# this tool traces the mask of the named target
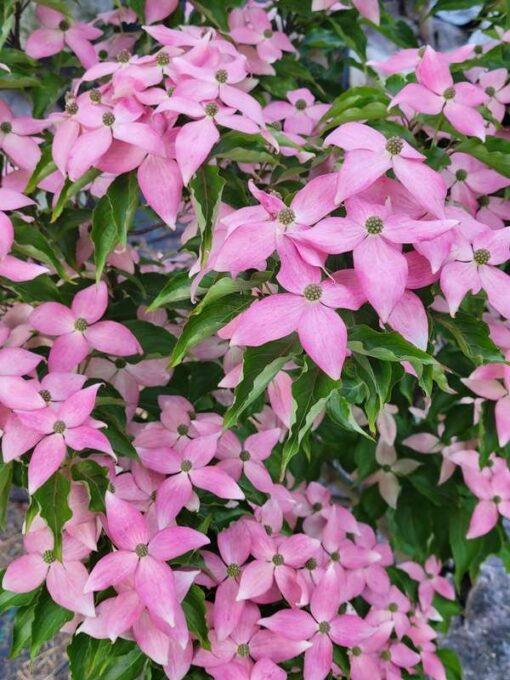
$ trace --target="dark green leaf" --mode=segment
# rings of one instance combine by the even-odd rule
[[[218,167],[205,165],[200,168],[192,179],[189,184],[193,206],[202,238],[201,256],[203,262],[207,257],[211,246],[212,236],[212,231],[215,224],[225,184],[225,180],[221,176]]]
[[[12,463],[6,463],[0,462],[0,528],[3,529],[5,525],[5,521],[12,480]]]
[[[456,151],[466,153],[473,156],[506,177],[510,177],[510,140],[500,137],[488,136],[484,142],[471,138],[462,142],[461,144],[457,146]]]
[[[176,341],[174,337],[164,328],[146,321],[138,320],[134,320],[125,322],[125,326],[130,329],[140,343],[142,347],[145,358],[169,357]]]
[[[72,513],[68,503],[68,497],[71,485],[69,480],[60,472],[56,472],[49,480],[34,493],[34,498],[38,504],[41,516],[46,522],[54,537],[55,543],[54,551],[57,558],[61,560],[62,534],[62,529],[65,523],[72,517]]]
[[[182,606],[184,611],[188,628],[191,633],[195,634],[199,641],[201,648],[210,649],[210,644],[208,638],[208,631],[206,619],[205,594],[199,586],[193,584],[182,602]]]
[[[78,179],[74,182],[68,179],[66,180],[52,213],[51,220],[54,223],[62,213],[68,201],[70,200],[101,174],[101,171],[95,168],[91,168]]]
[[[191,280],[187,271],[171,273],[166,283],[155,299],[150,304],[147,311],[150,312],[160,307],[168,304],[185,300],[189,300],[190,296]]]
[[[104,512],[105,508],[104,500],[105,494],[109,484],[107,468],[100,465],[93,460],[86,459],[76,461],[71,468],[72,480],[84,482],[87,486],[89,493],[89,507],[92,511],[99,512]]]
[[[434,315],[434,321],[447,332],[448,339],[456,344],[462,353],[474,362],[478,364],[492,362],[499,362],[504,360],[502,353],[490,338],[488,325],[480,319],[459,311],[456,315],[454,319],[445,314],[438,314]]]
[[[33,602],[39,592],[39,588],[27,593],[15,593],[4,589],[1,585],[5,571],[6,570],[0,570],[0,613],[15,607],[23,607]]]
[[[30,656],[34,659],[39,652],[42,645],[53,637],[61,628],[64,624],[72,619],[75,614],[55,603],[45,588],[43,589],[37,601],[34,612],[34,617],[32,625],[31,646]]]

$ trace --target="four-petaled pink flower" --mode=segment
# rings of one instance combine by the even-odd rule
[[[425,562],[423,567],[418,563],[409,561],[400,563],[397,567],[407,573],[411,578],[419,583],[418,590],[419,598],[421,606],[425,611],[429,609],[435,592],[447,599],[451,600],[455,600],[455,591],[451,583],[444,577],[440,576],[441,568],[441,562],[433,554]]]
[[[227,431],[219,441],[216,456],[219,461],[218,466],[226,471],[234,480],[238,481],[243,472],[257,490],[264,492],[270,491],[273,485],[272,479],[263,463],[270,455],[272,450],[278,441],[281,431],[278,427],[248,436],[243,445],[232,431]]]
[[[71,371],[88,355],[91,349],[108,354],[123,357],[141,353],[142,349],[135,337],[125,326],[113,321],[99,321],[106,311],[108,303],[108,290],[105,282],[102,281],[80,291],[75,295],[70,309],[59,302],[46,302],[35,309],[30,316],[30,322],[37,331],[46,335],[57,337],[52,346],[48,361],[50,371]]]
[[[477,498],[478,502],[474,510],[466,536],[469,540],[486,534],[496,526],[500,514],[510,520],[510,472],[507,466],[493,465],[493,467],[486,467],[481,470],[466,465],[462,468],[464,479],[468,487]]]
[[[319,103],[315,103],[315,98],[311,92],[306,88],[302,88],[296,90],[288,91],[287,96],[288,102],[278,101],[269,103],[264,109],[264,119],[269,123],[284,120],[283,127],[284,132],[302,135],[311,135],[318,122],[328,110],[330,108],[328,104]]]
[[[500,364],[493,363],[478,367],[470,374],[469,378],[461,380],[467,387],[479,396],[496,402],[495,409],[495,420],[499,443],[502,448],[510,441],[510,366],[502,363]]]

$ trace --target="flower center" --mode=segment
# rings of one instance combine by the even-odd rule
[[[135,547],[135,551],[136,555],[140,558],[146,557],[148,554],[148,548],[146,544],[142,544],[140,543]]]
[[[128,63],[130,59],[130,54],[128,50],[124,49],[118,53],[117,58],[117,62],[122,63]]]
[[[43,400],[47,403],[51,402],[51,395],[49,391],[47,390],[41,390],[39,393]]]
[[[455,176],[458,182],[464,182],[467,178],[467,171],[463,169],[460,169],[456,171]]]
[[[101,103],[102,97],[100,90],[96,89],[92,89],[89,93],[89,97],[91,102],[96,103]]]
[[[340,560],[340,553],[337,551],[335,551],[331,553],[330,556],[331,561],[335,562],[339,562]]]
[[[65,112],[70,115],[74,115],[78,113],[79,108],[76,102],[72,101],[71,101],[66,104],[65,108]]]
[[[476,45],[474,49],[474,53],[478,55],[482,54],[483,53],[483,49],[482,45]]]
[[[12,130],[12,125],[9,121],[5,121],[0,124],[0,129],[3,133],[7,134],[11,132]]]
[[[494,496],[493,499],[492,499],[495,504],[498,504],[502,502],[502,500],[500,496]]]
[[[305,565],[304,565],[307,570],[312,571],[316,569],[317,567],[317,562],[315,558],[309,558],[305,563]]]
[[[99,58],[102,60],[106,59],[108,57],[108,53],[105,49],[101,49],[98,54]]]
[[[237,655],[241,657],[248,657],[250,653],[250,649],[248,644],[246,643],[242,643],[244,644],[240,644],[237,648]]]
[[[180,467],[182,472],[189,472],[192,468],[192,462],[189,460],[183,460]]]
[[[318,628],[319,633],[326,634],[330,633],[330,623],[326,621],[323,621],[319,623]]]
[[[453,99],[455,96],[455,88],[452,86],[446,89],[443,93],[443,95],[444,99],[449,100]]]
[[[215,77],[216,81],[221,84],[223,84],[227,82],[228,78],[228,73],[225,69],[221,69],[216,72]]]
[[[322,504],[323,503],[317,502],[313,504],[312,509],[314,512],[318,512],[322,510],[323,507]]]
[[[365,227],[368,233],[372,235],[376,235],[380,234],[383,230],[384,225],[383,221],[380,217],[376,216],[371,216],[367,218],[365,223]]]
[[[398,610],[398,606],[396,603],[392,602],[388,607],[388,610],[393,613],[397,612]]]
[[[352,654],[355,656],[359,656],[363,653],[362,652],[361,648],[356,646],[352,648]]]
[[[152,502],[156,502],[157,496],[157,490],[154,490],[150,495],[151,500]]]
[[[103,114],[102,119],[104,125],[107,126],[111,127],[114,123],[115,122],[115,118],[114,114],[110,112],[107,112]]]
[[[69,22],[62,20],[59,24],[59,29],[64,32],[68,30],[69,30],[70,26]]]
[[[277,218],[280,224],[287,226],[291,225],[295,220],[295,215],[294,211],[290,208],[283,208],[278,212]]]
[[[473,255],[474,261],[479,265],[484,265],[488,263],[490,259],[491,255],[489,250],[482,248],[475,251]]]
[[[316,302],[321,298],[322,294],[322,289],[321,285],[317,284],[310,284],[305,287],[304,292],[304,296],[308,301],[312,302]]]
[[[272,561],[275,566],[282,566],[284,563],[284,559],[282,555],[278,553],[273,556]]]
[[[233,563],[227,566],[227,575],[231,578],[236,578],[240,576],[241,572],[240,566],[235,563]]]
[[[65,431],[66,427],[65,422],[61,420],[56,420],[53,426],[53,431],[58,434],[63,434]]]
[[[263,33],[264,38],[268,39],[272,38],[273,34],[274,34],[272,30],[270,29],[266,29]]]
[[[380,657],[383,661],[391,661],[391,655],[389,651],[385,650],[386,651],[381,652]]]
[[[56,559],[53,551],[51,550],[47,550],[42,554],[42,558],[45,563],[49,564],[53,563]]]
[[[386,472],[391,472],[391,466],[387,464],[386,464],[382,466],[382,470]]]
[[[116,358],[115,363],[116,368],[121,369],[125,367],[127,363],[124,359],[117,359]]]
[[[494,96],[496,91],[494,87],[490,86],[489,85],[486,89],[485,87],[485,92],[489,97],[493,97]]]
[[[283,127],[281,122],[279,121],[274,121],[272,122],[267,124],[267,126],[276,131],[282,131]]]
[[[304,99],[300,99],[296,101],[295,106],[297,110],[301,111],[306,109],[307,105],[306,101]]]
[[[161,66],[162,67],[169,65],[170,61],[170,57],[166,52],[162,52],[157,55],[156,60],[157,65]]]
[[[86,320],[80,317],[80,318],[76,319],[74,326],[75,330],[82,332],[86,331],[88,327],[88,324]]]
[[[218,112],[219,109],[216,103],[212,102],[206,105],[204,111],[205,109],[205,114],[209,117],[213,118]]]
[[[185,436],[188,434],[188,430],[189,430],[188,426],[184,424],[180,424],[177,428],[177,433],[181,436]]]
[[[249,452],[242,450],[239,456],[241,461],[245,462],[250,460],[251,456]]]
[[[482,195],[484,196],[480,196],[478,200],[480,207],[486,207],[489,205],[490,201],[489,197],[486,195]]]
[[[399,155],[403,148],[404,142],[400,137],[396,136],[392,136],[387,140],[385,148],[391,155]]]

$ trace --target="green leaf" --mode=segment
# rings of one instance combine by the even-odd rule
[[[61,559],[62,539],[62,529],[65,523],[72,517],[72,513],[68,503],[68,497],[71,485],[69,480],[60,472],[56,472],[51,478],[32,495],[39,506],[41,516],[46,522],[54,537],[55,543],[54,551],[57,559]]]
[[[501,137],[488,136],[484,142],[472,138],[462,142],[457,146],[456,151],[466,153],[473,156],[506,177],[510,177],[510,141]]]
[[[123,324],[133,333],[141,345],[143,350],[144,358],[169,357],[176,342],[175,338],[164,328],[143,320],[131,320]]]
[[[32,625],[31,644],[30,654],[32,659],[36,657],[39,652],[42,645],[53,637],[61,628],[64,624],[73,618],[74,613],[62,607],[53,601],[46,589],[43,589],[37,601],[34,611],[34,616]]]
[[[228,429],[234,426],[244,412],[264,391],[269,383],[289,360],[293,356],[300,351],[300,346],[295,337],[291,336],[286,338],[268,343],[259,347],[250,347],[245,350],[243,358],[243,376],[242,380],[235,390],[234,402],[227,411],[224,418],[224,428]]]
[[[479,0],[439,0],[430,8],[429,14],[436,14],[441,11],[445,11],[460,10],[480,6]]]
[[[151,312],[165,305],[185,300],[189,300],[190,296],[191,282],[188,271],[181,271],[173,273],[169,276],[168,280],[156,297],[148,307],[147,311]]]
[[[446,648],[437,648],[435,652],[443,664],[446,672],[446,676],[447,680],[462,680],[463,676],[462,668],[458,656],[452,649]]]
[[[217,300],[236,292],[249,292],[254,288],[260,286],[271,278],[271,272],[258,272],[249,280],[239,279],[233,279],[228,276],[223,276],[213,283],[200,302],[195,308],[194,312],[198,314],[202,312],[208,306]]]
[[[449,341],[455,343],[463,354],[477,364],[504,361],[504,357],[499,349],[490,338],[488,325],[480,319],[460,311],[456,315],[454,319],[445,314],[433,314],[434,322],[445,330]]]
[[[339,382],[330,378],[307,357],[301,374],[292,384],[292,398],[293,404],[289,436],[284,445],[282,457],[281,477],[282,477],[291,459],[297,454],[305,436],[310,431],[316,417],[324,410],[333,391],[339,387]]]
[[[127,241],[127,235],[132,225],[139,200],[139,191],[135,172],[129,172],[121,175],[115,179],[108,189],[107,193],[99,200],[93,212],[92,221],[91,238],[94,244],[94,259],[96,266],[96,280],[100,279],[108,256],[115,248],[119,244],[125,245]]]
[[[174,367],[180,364],[189,349],[215,333],[248,307],[253,300],[253,296],[247,295],[233,294],[216,301],[199,314],[192,314],[186,324],[173,350],[170,363]]]
[[[203,263],[206,259],[211,247],[213,228],[215,224],[225,184],[225,180],[220,176],[219,167],[205,165],[200,168],[189,183],[189,187],[193,206],[202,238],[201,255]]]
[[[84,482],[87,486],[89,494],[89,508],[95,512],[104,512],[105,508],[104,497],[109,485],[108,474],[107,468],[100,465],[93,460],[89,459],[80,459],[71,466],[71,474],[74,481],[79,481]]]
[[[61,261],[58,256],[59,252],[53,243],[52,245],[41,231],[35,224],[15,224],[15,248],[16,253],[42,262],[55,268],[60,277],[64,279],[68,279],[68,275]]]
[[[352,413],[352,404],[336,390],[332,393],[327,405],[328,413],[332,420],[339,426],[348,431],[357,433],[370,440],[372,440],[372,438],[356,421]]]
[[[260,134],[249,134],[236,131],[229,131],[222,135],[219,141],[213,148],[211,154],[214,157],[227,159],[235,162],[250,163],[268,163],[273,164],[277,163],[277,157],[269,152],[267,144],[264,139]]]
[[[25,648],[29,647],[32,633],[32,627],[35,611],[33,606],[27,606],[17,610],[13,623],[11,647],[9,654],[9,658],[16,658]]]
[[[42,149],[42,155],[33,172],[25,188],[24,193],[28,195],[36,189],[38,184],[58,168],[52,158],[52,147],[48,145]]]
[[[188,628],[191,633],[195,634],[202,648],[210,649],[210,644],[208,638],[208,631],[206,617],[205,595],[202,589],[198,586],[193,584],[182,602],[182,606],[184,611]]]
[[[1,584],[5,570],[0,570],[0,614],[3,612],[16,607],[23,607],[32,603],[38,594],[39,592],[39,588],[33,590],[27,593],[15,593],[4,589]]]
[[[95,168],[91,168],[75,182],[67,179],[57,201],[52,213],[51,222],[55,222],[62,213],[67,203],[71,199],[99,176],[103,172],[100,170]]]
[[[5,526],[5,522],[12,480],[13,469],[12,462],[8,463],[0,462],[0,527],[2,530]]]
[[[438,365],[438,363],[433,357],[406,340],[399,334],[395,332],[378,332],[365,325],[360,325],[349,328],[349,341],[348,346],[354,352],[377,358],[386,361],[395,362],[408,361],[418,368],[422,365]]]
[[[147,659],[135,644],[126,640],[117,640],[113,645],[107,640],[97,640],[84,634],[74,635],[71,643],[67,648],[67,653],[69,658],[71,678],[75,680],[131,680],[139,679]]]
[[[464,576],[472,570],[476,570],[479,565],[484,558],[482,551],[484,541],[484,537],[472,539],[467,539],[466,537],[474,504],[471,504],[471,508],[464,507],[450,508],[449,517],[449,539],[455,565],[455,571],[454,578],[457,589],[459,590]]]
[[[365,86],[351,88],[343,93],[333,101],[330,109],[324,114],[323,119],[329,121],[327,128],[334,127],[342,123],[355,120],[372,120],[386,117],[389,100],[385,94],[376,88]]]
[[[333,28],[343,40],[345,44],[349,47],[364,61],[366,60],[366,54],[367,38],[360,24],[360,18],[357,10],[350,10],[337,13],[328,20]]]
[[[7,74],[2,71],[2,75],[0,77],[0,90],[22,90],[38,86],[40,82],[34,77],[21,75],[14,73]]]

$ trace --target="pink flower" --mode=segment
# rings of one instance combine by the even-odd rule
[[[388,170],[392,169],[398,179],[413,196],[417,202],[435,217],[444,218],[444,203],[447,191],[446,183],[439,174],[423,163],[425,157],[408,144],[404,139],[395,136],[387,139],[379,132],[362,123],[350,122],[342,125],[327,136],[324,143],[335,145],[345,150],[345,159],[338,176],[337,203],[357,194],[369,187]],[[421,189],[427,185],[426,196]]]
[[[464,480],[474,495],[479,499],[472,516],[466,537],[470,539],[484,535],[493,529],[497,523],[499,514],[510,519],[510,472],[505,460],[499,465],[495,465],[480,470],[473,467],[463,466],[463,472]]]
[[[270,455],[280,436],[280,428],[275,428],[258,433],[249,436],[242,446],[236,435],[230,431],[225,432],[219,441],[216,456],[219,460],[218,466],[226,471],[234,480],[238,481],[243,472],[257,490],[264,492],[271,490],[273,483],[270,475],[263,463]]]
[[[41,356],[18,347],[0,348],[0,403],[8,408],[41,409],[45,404],[43,399],[29,382],[21,377],[32,372],[42,360]],[[3,451],[5,461],[6,454],[4,442]]]
[[[416,69],[418,83],[412,83],[405,86],[393,99],[390,103],[390,108],[402,103],[421,113],[436,115],[442,113],[455,128],[464,134],[478,137],[483,141],[485,137],[485,123],[482,116],[475,107],[486,102],[488,97],[482,89],[471,83],[466,82],[454,83],[451,73],[447,64],[429,45]]]
[[[333,660],[333,644],[350,647],[369,637],[376,631],[358,615],[350,614],[338,615],[337,612],[341,602],[340,585],[335,571],[331,566],[324,574],[311,596],[310,613],[299,609],[282,609],[270,617],[260,619],[259,623],[274,632],[295,641],[311,641],[311,647],[305,651],[304,662],[304,680],[323,680],[330,672]]]
[[[37,120],[27,116],[14,117],[10,109],[5,102],[0,101],[0,148],[12,159],[13,163],[21,168],[32,172],[40,158],[41,154],[38,144],[41,140],[31,136],[39,133],[48,127],[48,122],[44,120]],[[34,203],[25,196],[24,203],[10,207],[5,206],[0,209],[11,209]],[[0,193],[8,194],[9,189],[2,189]]]
[[[36,520],[32,525],[32,530],[24,536],[23,542],[27,553],[10,563],[5,573],[2,585],[4,589],[18,593],[30,592],[41,585],[45,580],[48,591],[55,602],[65,608],[85,616],[95,616],[94,604],[92,594],[83,591],[88,575],[87,571],[81,562],[89,555],[89,550],[83,544],[64,533],[62,547],[62,558],[58,559],[54,551],[54,542],[52,534],[42,521]]]
[[[402,476],[407,476],[417,469],[422,464],[409,458],[397,458],[397,454],[394,446],[386,443],[381,437],[377,444],[375,454],[376,460],[380,467],[378,471],[369,476],[365,481],[368,484],[372,484],[377,483],[379,492],[382,497],[390,507],[396,508],[397,502],[401,487],[397,477]]]
[[[501,122],[504,117],[507,105],[510,104],[510,84],[507,84],[508,76],[508,71],[503,68],[499,68],[480,75],[478,79],[478,85],[482,88],[489,99],[486,103],[487,108],[490,110],[495,119]]]
[[[461,380],[468,388],[476,394],[486,399],[496,401],[495,410],[495,417],[497,433],[500,446],[503,447],[510,441],[510,367],[504,364],[494,364],[481,366],[474,370],[468,378]]]
[[[361,15],[374,23],[378,25],[380,21],[380,12],[378,0],[353,0],[354,7],[358,10]],[[350,9],[349,5],[337,0],[312,0],[312,11],[318,11],[330,9],[333,11]]]
[[[150,536],[148,524],[142,514],[128,503],[107,492],[105,499],[108,534],[118,550],[108,554],[95,565],[84,588],[84,592],[88,593],[117,585],[127,578],[133,577],[135,589],[140,599],[152,614],[159,617],[171,626],[175,624],[176,611],[178,604],[173,572],[166,562],[209,543],[209,539],[201,533],[187,527],[171,526]]]
[[[231,340],[233,345],[259,346],[297,331],[302,346],[318,366],[334,380],[339,379],[346,354],[347,332],[344,322],[334,310],[338,308],[356,309],[360,306],[359,295],[354,285],[344,285],[333,278],[322,281],[320,268],[311,266],[300,259],[291,243],[285,246],[288,257],[283,262],[277,278],[282,286],[290,292],[269,296],[254,303],[235,320]]]
[[[55,302],[43,303],[32,312],[30,319],[32,326],[41,333],[57,337],[52,346],[48,362],[51,371],[71,371],[89,354],[91,349],[116,356],[131,356],[142,352],[141,346],[131,332],[119,323],[111,321],[99,321],[107,309],[108,301],[108,290],[105,282],[102,281],[80,291],[75,295],[70,309],[62,304]]]
[[[426,48],[423,47],[419,48],[412,48],[400,50],[393,54],[384,61],[368,61],[367,64],[389,75],[406,71],[414,71],[424,56]],[[467,44],[457,48],[444,52],[437,52],[438,58],[444,60],[446,64],[463,62],[471,57],[475,48],[475,44]]]
[[[223,470],[217,466],[208,465],[216,453],[217,443],[217,435],[211,435],[191,440],[180,450],[168,448],[153,449],[149,448],[138,450],[143,464],[157,472],[171,475],[160,487],[157,494],[156,505],[159,523],[160,527],[165,526],[174,519],[182,508],[191,502],[196,506],[197,502],[193,492],[193,486],[208,491],[221,498],[235,500],[244,500],[244,495],[237,483]]]
[[[89,24],[69,21],[61,12],[39,4],[36,9],[36,15],[43,27],[32,32],[28,38],[25,48],[26,53],[34,59],[39,59],[51,56],[62,51],[66,45],[74,52],[84,67],[87,68],[98,61],[94,48],[89,41],[99,38],[103,34],[100,30]]]
[[[421,606],[424,610],[428,610],[431,605],[434,594],[436,592],[443,597],[450,600],[455,600],[455,592],[451,583],[445,578],[440,576],[441,568],[441,562],[434,556],[429,556],[425,562],[424,567],[415,562],[403,562],[398,565],[398,568],[406,572],[411,578],[419,583],[418,591]]]
[[[288,102],[271,102],[264,109],[264,118],[268,123],[284,120],[283,130],[286,132],[301,135],[310,135],[323,115],[328,111],[330,105],[320,103],[316,104],[314,95],[306,88],[290,91],[287,94]]]
[[[58,406],[43,408],[32,411],[17,411],[17,415],[22,425],[38,433],[38,442],[30,459],[28,471],[28,489],[31,494],[49,479],[60,466],[65,458],[67,445],[78,452],[88,448],[114,455],[110,443],[104,434],[97,430],[105,425],[89,418],[95,403],[96,395],[100,385],[96,384],[74,393]]]
[[[291,52],[295,51],[293,46],[286,34],[281,31],[275,31],[266,12],[253,3],[242,9],[234,9],[229,16],[230,35],[234,41],[243,44],[256,46],[258,55],[264,62],[273,63],[282,58],[284,52]]]

